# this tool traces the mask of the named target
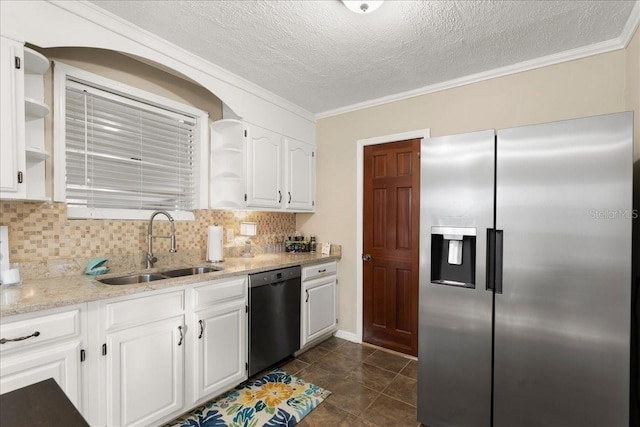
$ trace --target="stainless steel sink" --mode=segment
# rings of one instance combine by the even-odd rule
[[[202,274],[222,270],[222,268],[210,267],[191,267],[187,268],[176,269],[162,272],[161,273],[163,275],[172,278],[185,276],[192,275]]]
[[[223,270],[221,267],[205,266],[199,267],[189,267],[169,270],[150,274],[140,274],[123,276],[100,279],[98,281],[104,284],[111,285],[125,285],[136,284],[172,278],[201,274]]]
[[[110,285],[126,285],[135,284],[153,281],[158,280],[166,279],[167,277],[162,275],[156,274],[140,274],[138,275],[134,275],[115,277],[102,279],[98,280],[102,283]]]

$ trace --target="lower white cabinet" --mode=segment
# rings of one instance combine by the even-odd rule
[[[92,426],[141,426],[160,425],[231,388],[246,379],[247,315],[246,311],[247,279],[245,275],[217,280],[210,280],[191,285],[90,303],[91,346],[94,350],[91,399],[88,421]]]
[[[184,359],[185,337],[184,314],[159,320],[107,334],[106,339],[107,350],[106,359],[106,386],[107,426],[117,426],[151,425],[158,420],[182,410],[184,405]]]
[[[245,301],[240,301],[200,311],[195,314],[198,335],[195,345],[195,355],[193,367],[194,389],[194,395],[193,404],[199,403],[225,391],[241,382],[247,378],[246,361],[247,324],[246,320]]]
[[[17,316],[2,319],[0,327],[0,395],[47,379],[53,378],[80,412],[86,415],[86,408],[83,402],[82,352],[85,339],[84,318],[86,305],[80,305]]]
[[[302,347],[312,342],[318,338],[323,337],[336,331],[337,327],[337,310],[336,306],[337,296],[337,262],[331,262],[322,264],[304,267],[302,271],[302,284],[303,288],[302,297],[302,326],[301,341]]]

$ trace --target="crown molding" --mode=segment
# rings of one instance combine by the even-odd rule
[[[640,24],[640,1],[636,1],[635,5],[620,36],[610,40],[518,63],[458,78],[408,91],[369,100],[322,112],[315,115],[316,120],[356,111],[424,95],[496,78],[527,71],[617,50],[626,48]]]
[[[101,8],[96,5],[85,0],[71,2],[47,0],[52,4],[92,23],[113,32],[134,42],[139,43],[151,49],[166,54],[169,49],[173,57],[188,64],[193,68],[237,88],[245,91],[304,119],[315,122],[314,114],[303,108],[253,83],[166,40],[155,34],[141,28],[128,21]]]

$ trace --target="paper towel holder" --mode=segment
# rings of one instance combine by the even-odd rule
[[[211,263],[224,262],[223,255],[222,228],[215,222],[214,225],[208,227],[207,250],[207,261]]]

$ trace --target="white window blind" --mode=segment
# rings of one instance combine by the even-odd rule
[[[198,130],[197,118],[94,87],[67,78],[66,85],[65,120],[66,202],[69,207],[96,209],[114,209],[188,211],[196,208],[196,150]]]

